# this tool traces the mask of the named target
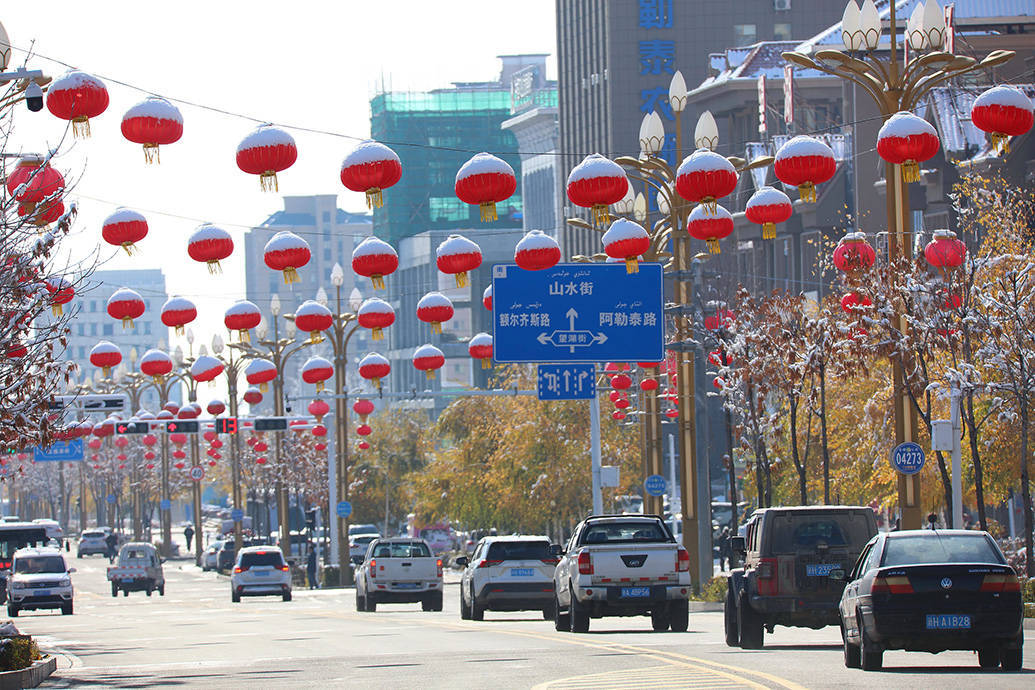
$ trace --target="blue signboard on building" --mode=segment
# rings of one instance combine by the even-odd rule
[[[574,364],[570,365],[556,364],[540,364],[538,367],[537,396],[539,400],[591,400],[596,394],[595,371],[595,364]]]
[[[84,460],[83,439],[75,439],[73,440],[55,442],[52,446],[44,448],[36,447],[33,450],[33,458],[34,462],[43,462],[47,461],[60,462],[81,462]]]
[[[560,264],[542,271],[527,271],[510,264],[493,266],[493,339],[495,361],[529,363],[547,362],[660,361],[665,358],[662,272],[660,264],[641,263],[637,273],[627,273],[624,263],[601,264]]]
[[[895,447],[891,454],[891,461],[892,465],[898,472],[908,475],[916,474],[921,470],[925,463],[925,455],[922,447],[915,443],[911,442],[905,442]]]

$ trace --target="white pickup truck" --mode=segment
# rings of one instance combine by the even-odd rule
[[[111,584],[112,597],[116,597],[120,589],[126,597],[130,591],[145,591],[148,597],[155,591],[164,596],[165,583],[161,560],[154,546],[143,542],[130,542],[122,546],[119,552],[116,565],[107,567],[107,578]]]
[[[590,516],[578,525],[564,548],[556,547],[560,558],[554,573],[556,608],[555,626],[558,631],[569,630],[576,633],[588,633],[590,617],[650,615],[653,630],[683,632],[688,629],[688,601],[691,594],[688,552],[677,543],[666,525],[659,517],[650,515]]]
[[[442,559],[434,556],[428,544],[424,540],[408,538],[378,539],[370,542],[363,563],[356,569],[356,611],[374,612],[378,603],[421,603],[423,611],[441,611],[443,604],[443,574]]]

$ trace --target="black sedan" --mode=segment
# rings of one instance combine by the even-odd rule
[[[1023,636],[1022,626],[1023,610],[1019,581],[993,539],[986,532],[957,530],[917,530],[878,534],[864,548],[848,580],[839,606],[846,667],[881,670],[883,650],[896,649],[937,653],[946,650],[977,650],[981,668],[1021,669]]]

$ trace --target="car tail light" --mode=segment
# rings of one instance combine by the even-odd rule
[[[443,564],[442,559],[437,559],[436,563],[437,569],[437,576],[442,578],[443,574]]]
[[[375,559],[371,559],[368,570],[371,578],[376,578],[376,571],[377,563]]]
[[[477,567],[479,568],[483,568],[495,566],[500,564],[504,561],[500,560],[492,560],[484,559],[480,561]]]
[[[676,564],[676,572],[689,572],[690,558],[688,552],[683,547],[679,547],[677,551]]]
[[[1008,573],[996,573],[985,575],[980,589],[981,592],[1020,592],[1020,587],[1019,580],[1016,575]]]
[[[582,551],[578,557],[578,570],[580,574],[593,574],[594,571],[590,553],[587,551]]]
[[[545,564],[555,565],[559,562],[559,558],[555,557],[547,557],[540,560]]]
[[[284,571],[288,571],[289,569],[289,565],[285,564],[284,564],[277,566],[279,570]]]
[[[879,577],[875,578],[871,590],[871,594],[887,593],[894,594],[910,594],[915,592],[907,576],[901,576]]]
[[[239,566],[233,569],[234,574],[239,574],[247,570],[247,568],[243,568]]]
[[[778,560],[774,558],[764,558],[759,561],[757,572],[759,594],[768,596],[775,595],[779,592],[779,583]]]

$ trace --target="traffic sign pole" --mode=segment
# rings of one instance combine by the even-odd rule
[[[593,513],[597,515],[603,514],[603,507],[601,483],[601,432],[599,396],[595,395],[589,402],[590,410],[591,436],[591,470]]]

